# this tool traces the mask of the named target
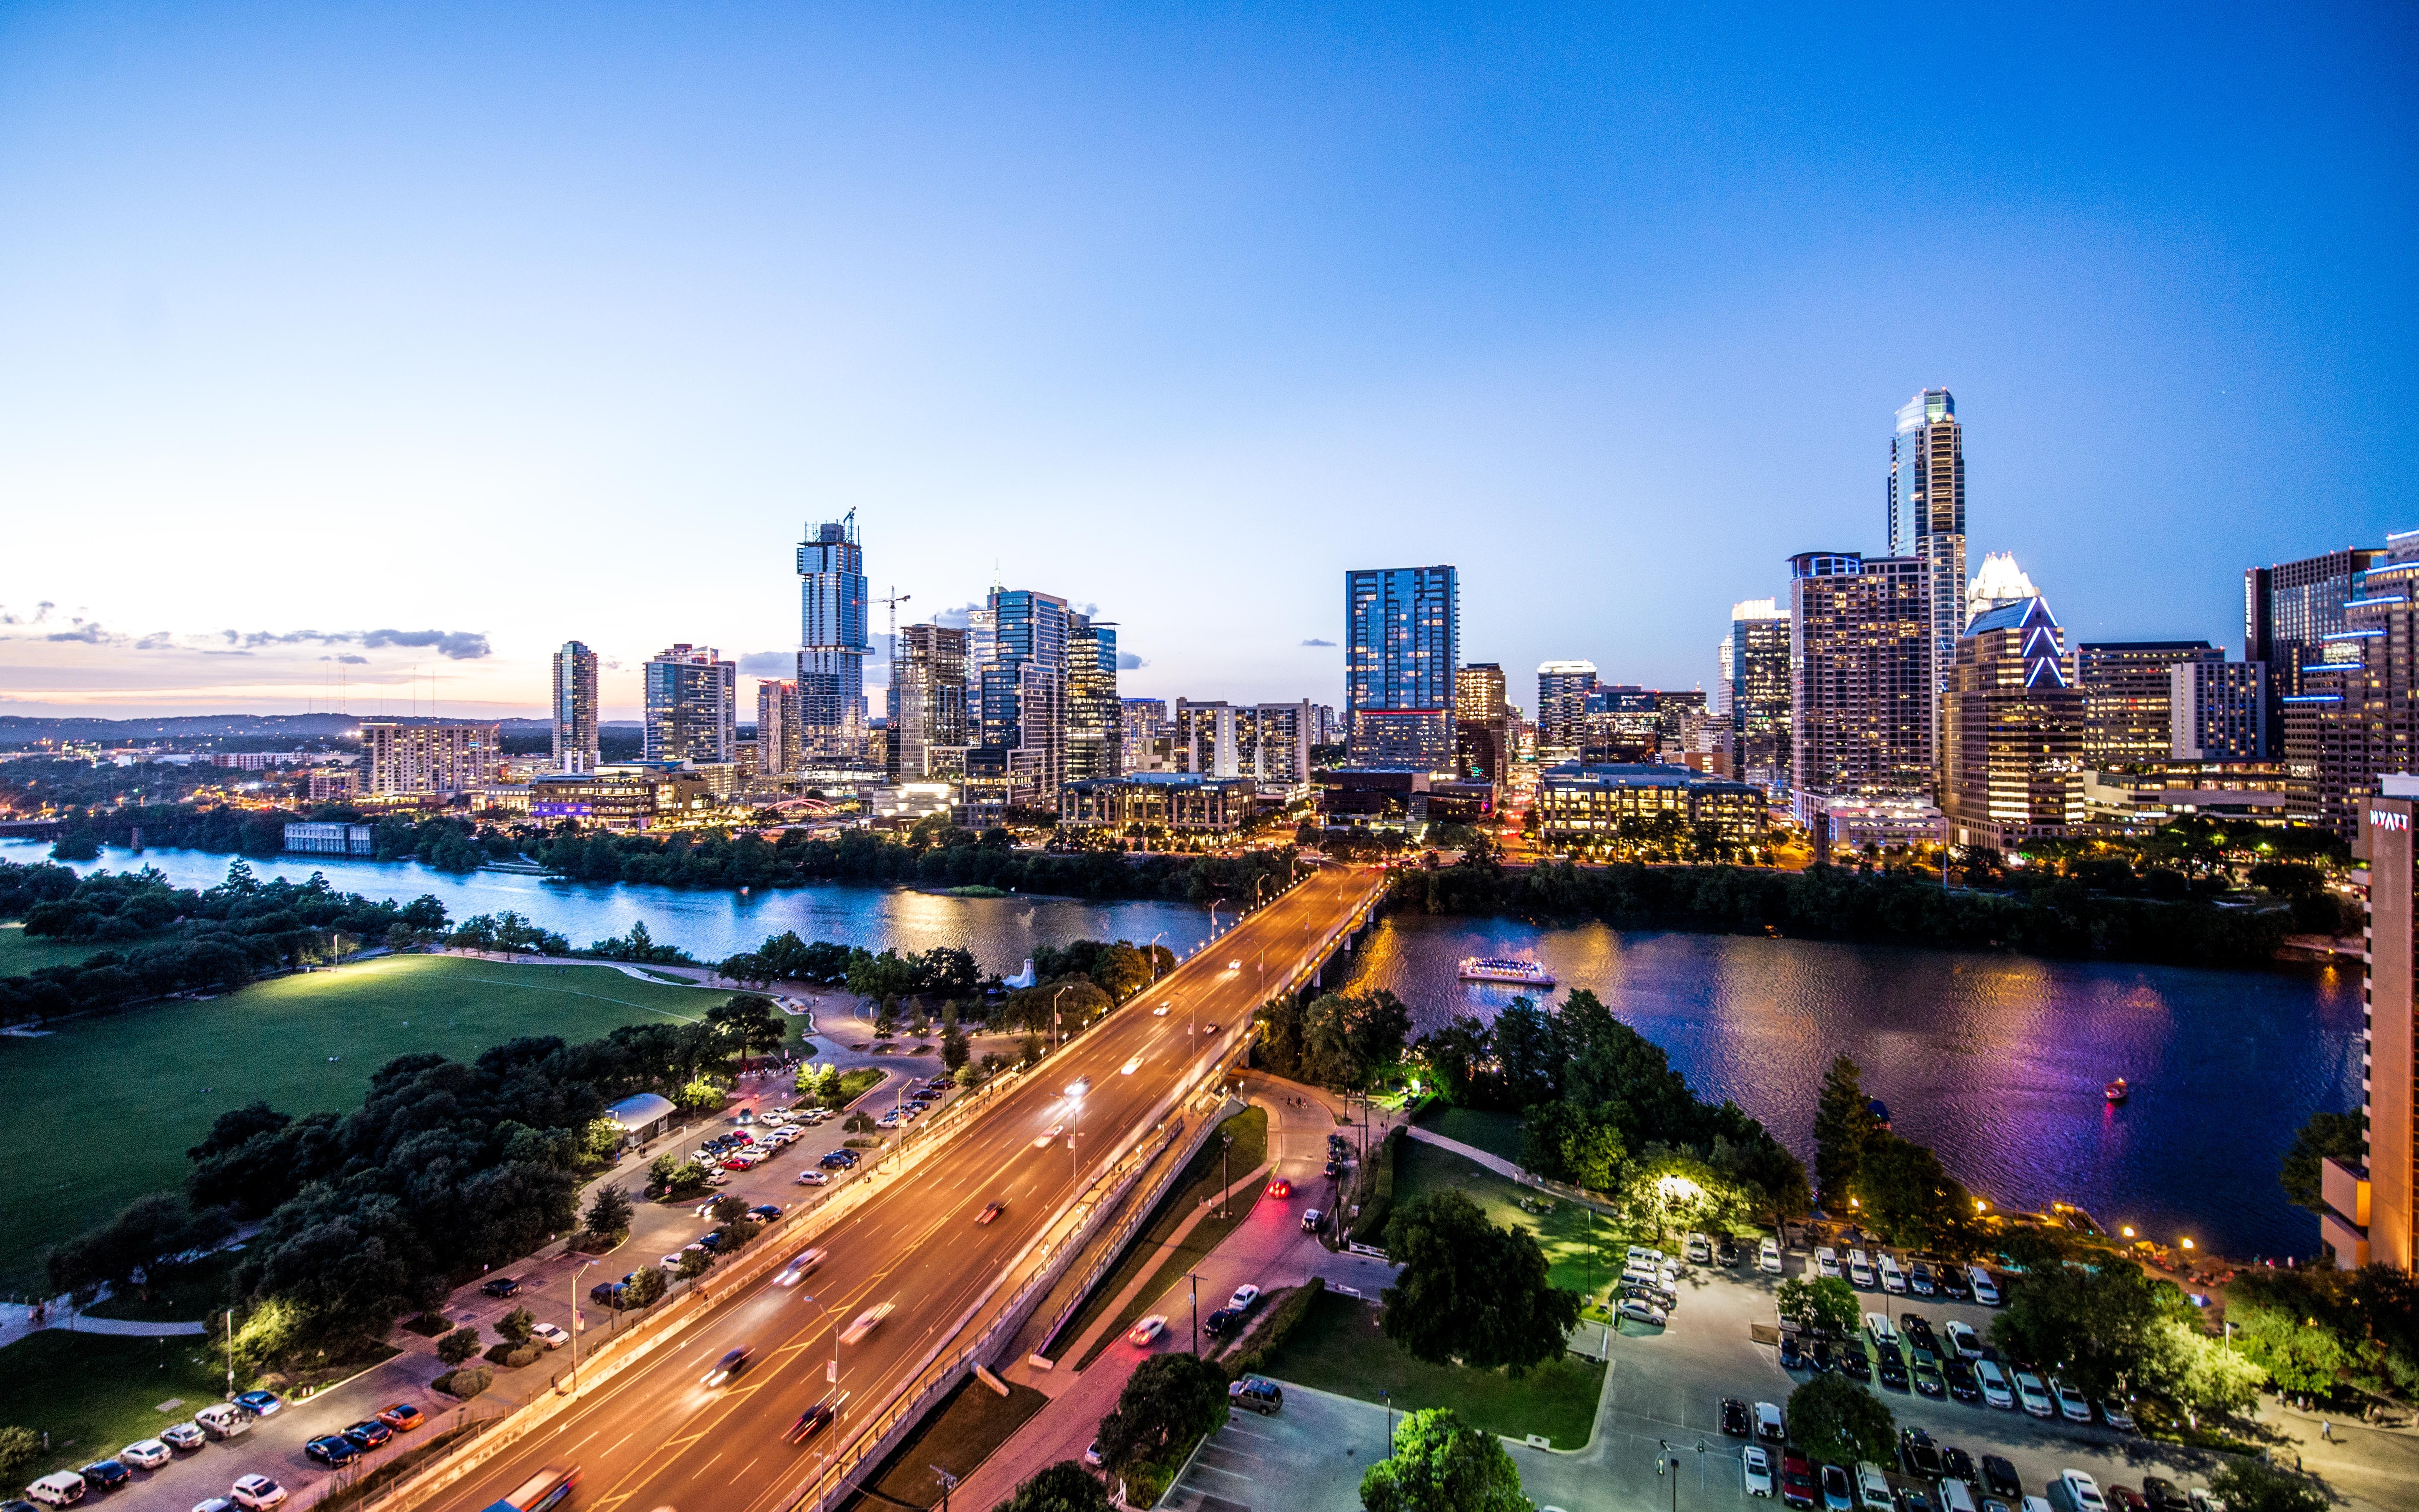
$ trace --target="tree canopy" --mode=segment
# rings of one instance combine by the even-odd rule
[[[1341,1089],[1357,1089],[1369,1086],[1381,1069],[1401,1059],[1411,1025],[1410,1011],[1394,994],[1381,990],[1361,996],[1327,993],[1304,1004],[1289,995],[1266,1004],[1256,1013],[1262,1033],[1256,1053],[1260,1062],[1279,1077]]]
[[[1498,1438],[1463,1423],[1452,1409],[1427,1409],[1408,1412],[1395,1427],[1390,1456],[1370,1465],[1362,1480],[1361,1496],[1365,1512],[1528,1512],[1533,1504],[1523,1493],[1518,1469]]]
[[[2300,1131],[2281,1162],[2279,1180],[2291,1202],[2315,1211],[2324,1209],[2320,1189],[2321,1159],[2331,1156],[2358,1166],[2365,1161],[2365,1141],[2361,1114],[2321,1112],[2313,1115]]]
[[[1020,1484],[1009,1498],[993,1512],[1112,1512],[1113,1504],[1104,1485],[1075,1460],[1062,1460],[1050,1465]]]
[[[2056,1373],[2093,1398],[2118,1395],[2138,1381],[2143,1363],[2155,1358],[2162,1319],[2196,1318],[2190,1304],[2171,1282],[2154,1280],[2130,1260],[2104,1257],[2097,1267],[2059,1262],[2034,1264],[2010,1281],[2004,1308],[1990,1323],[1993,1342]]]
[[[1493,1225],[1474,1201],[1457,1191],[1431,1194],[1394,1212],[1386,1231],[1388,1258],[1402,1269],[1394,1284],[1381,1292],[1383,1331],[1416,1358],[1437,1365],[1457,1360],[1475,1368],[1504,1368],[1513,1376],[1560,1356],[1581,1314],[1579,1294],[1551,1285],[1546,1257],[1531,1232]]]
[[[1122,1389],[1116,1408],[1099,1423],[1099,1442],[1103,1463],[1115,1474],[1130,1476],[1148,1466],[1163,1463],[1225,1422],[1229,1412],[1225,1371],[1190,1353],[1151,1354],[1138,1365]]]
[[[1888,1406],[1864,1386],[1840,1374],[1818,1374],[1791,1392],[1785,1410],[1791,1441],[1817,1461],[1848,1466],[1866,1459],[1888,1464],[1894,1458],[1895,1421]]]

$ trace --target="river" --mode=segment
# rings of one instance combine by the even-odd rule
[[[1492,1013],[1511,992],[1456,982],[1456,962],[1469,954],[1535,956],[1556,974],[1560,992],[1584,986],[1661,1047],[1702,1096],[1733,1099],[1810,1160],[1815,1088],[1833,1053],[1851,1054],[1903,1134],[1934,1147],[1953,1173],[1999,1203],[2036,1209],[2061,1198],[2167,1242],[2190,1235],[2203,1250],[2236,1256],[2314,1252],[2316,1220],[2287,1203],[2274,1177],[2278,1159],[2311,1112],[2358,1107],[2363,994],[2357,967],[2224,972],[1872,945],[1396,915],[1367,938],[1349,968],[1350,986],[1394,990],[1425,1029],[1458,1012]],[[644,919],[655,937],[716,960],[782,931],[876,949],[963,946],[990,971],[1013,972],[1035,946],[1087,937],[1163,941],[1186,955],[1210,937],[1208,912],[1181,903],[957,898],[839,884],[753,894],[567,883],[493,872],[455,877],[412,864],[293,856],[252,863],[261,876],[326,873],[334,887],[376,897],[438,896],[455,918],[512,909],[583,946]],[[209,887],[223,878],[230,856],[166,849],[140,856],[181,887]],[[2104,1103],[2102,1085],[2121,1074],[2134,1089],[2123,1107]],[[9,842],[0,859],[37,860],[45,846]],[[114,849],[91,865],[123,869],[139,858]]]

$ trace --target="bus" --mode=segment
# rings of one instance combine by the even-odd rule
[[[548,1467],[535,1473],[503,1499],[489,1505],[482,1512],[543,1512],[562,1503],[579,1480],[577,1467]]]

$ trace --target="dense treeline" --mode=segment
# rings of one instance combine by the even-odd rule
[[[467,820],[448,818],[421,819],[398,815],[372,816],[346,806],[302,806],[292,811],[180,804],[157,804],[99,810],[73,821],[60,841],[59,855],[69,859],[92,859],[100,844],[131,845],[134,828],[141,827],[146,845],[267,857],[282,854],[286,823],[302,820],[371,824],[377,860],[414,860],[457,874],[475,871],[485,859],[511,859],[521,847],[513,838],[496,829],[478,830]]]
[[[23,918],[28,935],[108,944],[80,964],[45,967],[24,976],[0,978],[0,1023],[110,1008],[177,991],[232,989],[267,971],[303,964],[331,953],[334,935],[380,942],[398,926],[409,932],[439,929],[447,920],[442,903],[426,895],[406,905],[337,892],[317,873],[304,883],[259,882],[240,858],[230,866],[226,881],[206,891],[174,888],[154,870],[78,877],[64,866],[0,864],[0,917]]]
[[[1508,914],[1542,918],[1591,918],[1638,926],[1762,932],[1861,940],[2018,949],[2030,953],[2242,967],[2267,962],[2293,925],[2287,909],[2223,907],[2211,903],[2109,897],[2072,878],[2058,878],[2017,890],[1943,889],[1937,883],[1822,866],[1799,873],[1721,866],[1653,867],[1632,864],[1586,869],[1560,861],[1519,870],[1482,864],[1399,872],[1394,881],[1394,901],[1432,913]]]

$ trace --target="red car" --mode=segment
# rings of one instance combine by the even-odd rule
[[[1783,1455],[1780,1492],[1784,1504],[1790,1507],[1810,1508],[1816,1504],[1818,1493],[1810,1460],[1801,1453],[1791,1451]]]
[[[1273,1198],[1281,1199],[1289,1197],[1292,1190],[1288,1180],[1279,1178],[1271,1181],[1266,1189],[1266,1195]]]
[[[377,1421],[397,1431],[408,1431],[420,1426],[424,1418],[420,1409],[408,1403],[397,1403],[377,1413]]]

